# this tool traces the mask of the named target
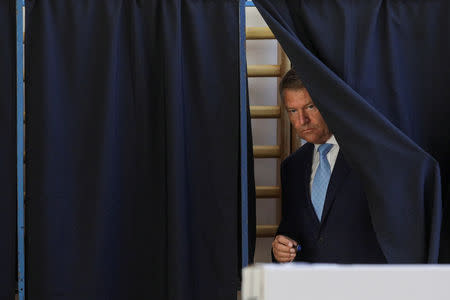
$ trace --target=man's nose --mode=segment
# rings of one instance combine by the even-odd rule
[[[309,120],[305,114],[303,113],[299,113],[297,119],[298,125],[301,126],[302,126],[308,123],[309,121]]]

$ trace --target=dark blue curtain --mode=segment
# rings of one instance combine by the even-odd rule
[[[5,0],[0,0],[0,139],[1,143],[0,150],[0,271],[0,299],[14,299],[15,290],[16,243],[16,134],[16,106],[15,98],[16,92],[15,84],[16,80],[15,39],[15,1]]]
[[[377,0],[363,1],[341,0],[255,0],[256,5],[287,53],[328,123],[334,132],[344,152],[352,164],[360,173],[365,186],[375,230],[383,251],[389,263],[413,263],[436,262],[438,258],[442,207],[444,212],[444,220],[441,237],[441,262],[449,262],[449,233],[448,216],[450,156],[450,124],[447,120],[450,109],[450,20],[450,2],[446,0],[421,1],[417,0]]]
[[[239,282],[240,208],[239,165],[239,52],[238,1],[178,0],[70,0],[64,1],[36,0],[27,2],[26,68],[27,74],[27,170],[28,220],[27,291],[30,299],[235,299]]]

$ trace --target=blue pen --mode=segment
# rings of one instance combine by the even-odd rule
[[[297,243],[297,246],[293,245],[293,249],[297,250],[296,251],[296,255],[300,252],[302,248],[300,244]],[[293,258],[292,262],[294,260]]]

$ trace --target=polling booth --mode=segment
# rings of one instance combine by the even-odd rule
[[[402,300],[421,300],[425,299],[444,300],[450,299],[450,267],[442,265],[347,265],[290,263],[292,264],[259,264],[248,267],[243,270],[242,300],[278,300],[282,299],[297,300]]]

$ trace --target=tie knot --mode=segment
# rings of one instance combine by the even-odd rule
[[[323,144],[319,146],[318,149],[319,152],[322,157],[326,156],[331,149],[333,145],[331,144]]]

